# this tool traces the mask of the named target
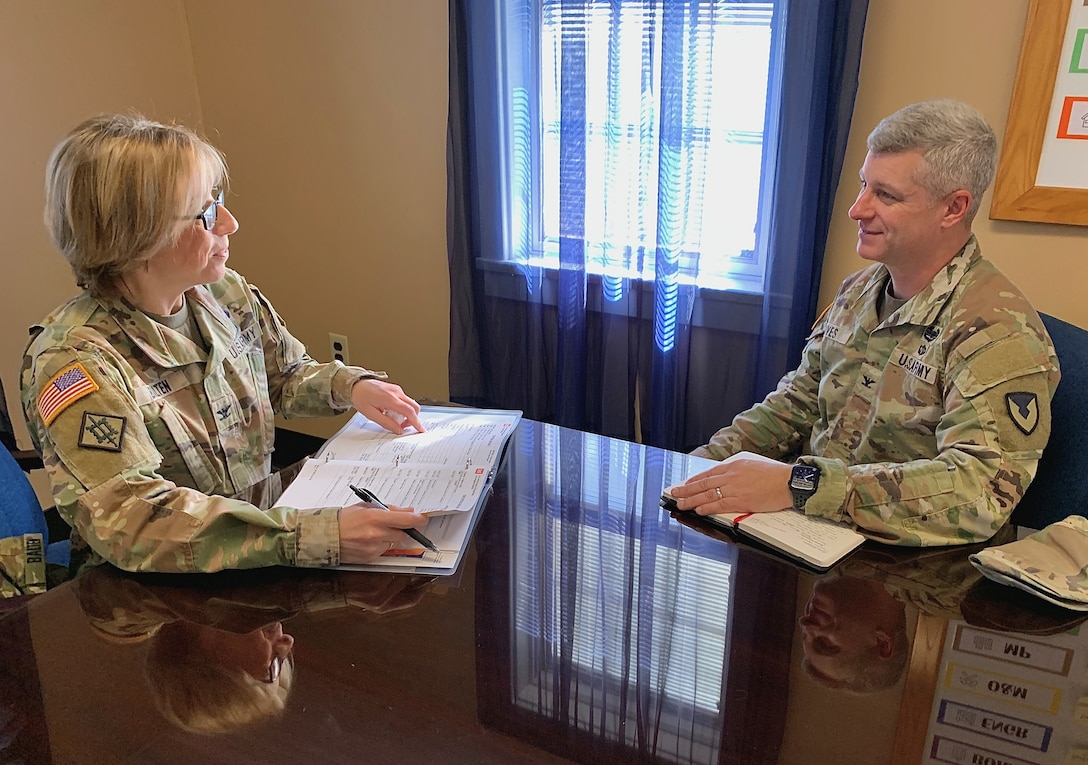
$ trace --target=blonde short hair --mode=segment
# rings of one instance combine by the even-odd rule
[[[118,276],[130,266],[144,262],[157,252],[176,243],[191,216],[196,217],[199,200],[191,198],[193,181],[201,181],[202,197],[210,189],[226,190],[228,178],[224,155],[187,127],[158,123],[136,115],[113,115],[94,116],[80,124],[54,149],[46,168],[44,220],[54,244],[69,262],[79,286],[96,296],[115,294]]]
[[[252,677],[242,670],[223,666],[199,648],[192,624],[178,621],[164,625],[151,641],[144,669],[153,703],[164,718],[178,728],[193,733],[209,734],[230,732],[257,722],[278,717],[284,712],[294,681],[294,657],[286,657],[276,682],[266,683]]]

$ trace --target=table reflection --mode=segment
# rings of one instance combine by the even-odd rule
[[[215,576],[127,574],[105,564],[86,571],[73,582],[77,600],[95,636],[104,642],[133,649],[133,660],[143,659],[143,673],[152,701],[162,717],[181,730],[194,733],[225,733],[280,716],[287,706],[295,675],[294,637],[284,630],[284,622],[298,615],[352,607],[382,617],[400,614],[417,605],[434,578],[408,575],[276,570],[225,572]]]
[[[508,637],[494,652],[508,671],[503,704],[480,698],[481,715],[486,723],[508,731],[529,724],[561,734],[562,747],[582,740],[587,749],[628,750],[663,763],[719,763],[726,732],[744,723],[729,724],[729,694],[746,697],[749,686],[741,666],[731,678],[729,656],[748,649],[731,643],[735,629],[792,634],[793,604],[774,598],[761,609],[765,622],[749,612],[742,627],[733,623],[738,549],[674,521],[658,504],[662,489],[694,472],[687,456],[523,420],[511,449],[505,484],[498,488],[507,501],[505,570],[478,575],[477,614],[480,637],[486,639],[497,622],[507,625]],[[755,731],[763,756],[774,750],[775,717],[770,714]],[[769,647],[788,661],[789,642],[771,639]],[[783,581],[787,597],[796,588]],[[797,572],[784,567],[786,581]]]
[[[868,545],[827,574],[811,572],[681,513],[674,517],[658,507],[661,490],[695,471],[687,456],[523,420],[476,542],[481,553],[476,569],[477,697],[480,720],[490,728],[525,738],[576,762],[746,763],[831,762],[917,762],[928,730],[917,725],[918,710],[905,711],[904,698],[933,697],[932,652],[946,624],[965,623],[1002,631],[998,638],[1024,630],[1060,635],[1075,624],[1068,614],[994,588],[969,563],[967,555],[982,546],[914,550]],[[999,545],[1016,537],[1009,527],[991,542]]]

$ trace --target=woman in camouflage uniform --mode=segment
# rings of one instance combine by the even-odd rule
[[[109,115],[86,120],[58,145],[47,166],[45,220],[52,239],[68,261],[83,292],[34,325],[22,368],[22,403],[33,442],[43,455],[57,508],[92,552],[91,562],[106,560],[124,569],[181,572],[276,565],[327,566],[374,559],[403,537],[402,528],[422,528],[426,519],[409,512],[391,513],[363,504],[317,508],[259,507],[230,498],[270,474],[275,417],[331,415],[353,408],[395,433],[410,425],[420,431],[419,405],[377,371],[313,360],[258,289],[227,267],[229,240],[239,223],[223,203],[228,181],[223,155],[188,129],[131,116]]]

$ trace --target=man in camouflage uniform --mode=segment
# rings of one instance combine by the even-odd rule
[[[801,453],[797,464],[768,465],[742,460],[703,472],[673,490],[680,508],[702,513],[772,511],[793,505],[812,515],[849,522],[873,539],[907,546],[962,544],[988,539],[1003,525],[1032,479],[1050,431],[1050,400],[1059,378],[1056,354],[1039,316],[1019,290],[982,256],[970,225],[994,173],[996,144],[992,130],[973,108],[953,100],[914,103],[883,120],[869,136],[859,195],[849,213],[859,223],[858,254],[875,264],[847,278],[808,338],[801,362],[764,401],[741,414],[694,453],[719,460],[744,450],[782,459]]]
[[[360,504],[309,509],[278,507],[266,510],[230,497],[265,478],[271,470],[275,412],[288,416],[330,415],[355,407],[379,424],[401,433],[400,419],[419,430],[418,405],[380,373],[311,359],[261,293],[225,265],[237,221],[221,202],[227,173],[219,152],[186,129],[129,117],[105,116],[86,121],[58,146],[47,170],[47,225],[85,291],[33,327],[22,370],[22,403],[32,440],[43,456],[58,511],[73,528],[73,551],[84,539],[93,552],[92,562],[107,560],[126,570],[181,572],[276,565],[323,566],[371,560],[404,537],[401,529],[422,526],[425,520],[410,513],[392,513]]]

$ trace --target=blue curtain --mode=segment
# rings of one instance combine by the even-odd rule
[[[729,215],[729,208],[698,210],[681,191],[689,184],[704,182],[687,152],[692,121],[690,92],[701,85],[689,65],[707,43],[699,25],[722,6],[743,14],[746,4],[688,0],[641,0],[637,5],[648,20],[642,43],[661,66],[644,71],[643,92],[655,94],[652,125],[639,125],[640,133],[653,136],[653,164],[637,168],[657,206],[638,223],[653,236],[618,254],[589,240],[587,210],[613,189],[592,186],[587,169],[587,114],[597,93],[586,86],[587,52],[584,31],[588,14],[618,14],[625,1],[561,0],[490,2],[450,1],[450,109],[448,139],[448,238],[451,291],[450,399],[479,406],[522,409],[529,418],[677,450],[691,449],[767,393],[796,362],[816,309],[823,250],[846,145],[856,86],[867,0],[775,1],[770,48],[779,65],[770,67],[760,183],[762,204],[755,238],[765,263],[759,290],[735,290],[702,286],[688,276],[698,264],[685,263],[685,226],[695,216]],[[560,60],[557,200],[536,200],[558,210],[557,262],[541,264],[522,257],[517,221],[536,212],[511,204],[504,192],[542,166],[535,144],[503,146],[512,121],[514,136],[535,130],[534,94],[515,86],[523,72],[508,71],[509,50],[524,50],[528,77],[551,75],[535,71],[544,52]],[[541,51],[537,11],[558,15],[563,31],[553,49]],[[623,262],[625,271],[593,269],[591,259]],[[523,38],[499,35],[513,15]],[[609,171],[624,171],[622,160]]]

